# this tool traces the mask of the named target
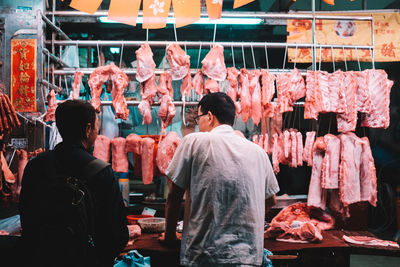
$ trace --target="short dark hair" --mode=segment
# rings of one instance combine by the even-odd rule
[[[203,114],[210,112],[215,115],[218,120],[221,124],[227,124],[232,126],[234,122],[235,116],[235,106],[232,99],[226,94],[221,92],[211,93],[204,96],[199,102],[198,106]]]
[[[64,141],[80,141],[86,137],[86,127],[89,122],[93,128],[95,123],[96,117],[96,112],[93,106],[88,102],[80,100],[68,100],[58,105],[55,115],[56,119],[56,125]]]

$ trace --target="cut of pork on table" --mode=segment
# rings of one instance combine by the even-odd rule
[[[84,74],[82,72],[78,71],[77,70],[74,74],[74,80],[72,84],[72,99],[79,99],[79,97],[81,86],[82,78]]]
[[[140,82],[144,82],[155,74],[155,68],[156,66],[153,59],[153,54],[151,49],[149,45],[147,44],[142,44],[139,49],[135,51],[137,62],[137,68],[136,79]]]
[[[303,242],[318,242],[322,241],[322,236],[321,231],[334,228],[335,222],[334,218],[329,214],[319,209],[308,207],[306,203],[295,203],[281,210],[272,220],[266,232],[266,238],[275,239],[279,241],[296,242],[302,243]]]
[[[224,60],[223,50],[224,50],[222,46],[218,44],[211,49],[202,61],[202,70],[203,74],[207,76],[209,78],[218,81],[222,81],[226,80],[227,72]]]
[[[262,93],[261,102],[263,106],[264,106],[271,102],[273,97],[275,93],[275,84],[276,76],[263,69],[261,69],[261,75]]]
[[[126,139],[121,137],[118,137],[111,140],[112,158],[112,169],[116,172],[120,172],[124,173],[128,172],[128,159],[126,151]]]
[[[172,80],[180,80],[184,78],[190,71],[190,56],[188,56],[185,52],[178,44],[175,43],[171,44],[167,47],[167,57],[170,63],[171,69],[171,74]]]
[[[240,71],[239,80],[239,86],[240,102],[242,119],[245,124],[251,116],[251,96],[249,86],[249,81],[248,72],[246,69],[242,68]]]
[[[368,74],[368,88],[371,99],[371,111],[368,113],[362,115],[361,123],[361,127],[380,128],[388,129],[390,122],[389,108],[390,100],[390,92],[393,85],[393,81],[388,80],[386,72],[383,70],[379,70],[374,69],[370,70],[367,70]]]
[[[51,89],[47,97],[48,105],[47,111],[44,117],[44,121],[46,122],[51,121],[55,121],[55,112],[57,108],[57,103],[55,91],[52,89]],[[8,128],[8,125],[7,120],[3,120],[3,126],[4,128]],[[3,117],[5,117],[4,114]],[[3,113],[3,110],[2,111]]]
[[[111,140],[106,136],[102,135],[98,135],[95,141],[94,145],[93,156],[106,162],[108,162],[110,161],[111,153]]]
[[[258,125],[260,121],[262,116],[261,95],[261,89],[260,82],[259,82],[261,71],[256,69],[257,70],[251,70],[249,73],[249,89],[251,96],[251,115],[254,125]]]
[[[198,70],[194,76],[192,80],[193,88],[196,94],[200,95],[200,97],[203,93],[204,89],[203,90],[204,86],[203,75],[201,71],[202,70]]]
[[[141,150],[142,152],[141,157],[142,155],[141,161],[142,159],[142,179],[144,184],[149,184],[152,182],[154,174],[154,155],[155,141],[151,138],[142,138],[142,148]]]
[[[375,246],[379,246],[390,247],[399,248],[399,244],[395,242],[371,237],[367,236],[351,236],[343,235],[342,238],[345,241],[349,243],[358,245]]]
[[[158,146],[157,154],[156,159],[156,164],[161,173],[165,175],[165,173],[172,159],[178,145],[179,145],[180,139],[177,133],[172,131],[170,131]]]

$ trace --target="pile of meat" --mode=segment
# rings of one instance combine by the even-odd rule
[[[302,243],[309,242],[320,242],[323,238],[321,232],[323,230],[334,229],[335,221],[333,217],[320,209],[307,206],[307,203],[295,203],[283,209],[274,217],[265,233],[266,238],[274,239],[281,241]]]
[[[100,98],[103,91],[103,84],[109,80],[112,82],[112,104],[114,108],[115,112],[115,118],[127,119],[129,113],[129,109],[127,107],[126,101],[123,95],[124,89],[128,84],[129,81],[127,75],[119,68],[114,64],[112,63],[106,66],[101,66],[95,69],[92,73],[89,78],[88,83],[91,89],[91,103],[99,113],[101,104]]]
[[[151,183],[156,172],[156,166],[162,174],[164,174],[170,163],[177,147],[180,141],[179,137],[176,133],[171,131],[166,136],[159,144],[156,144],[155,139],[147,137],[143,138],[140,136],[132,133],[125,138],[119,137],[111,140],[105,136],[99,134],[95,142],[93,155],[98,158],[106,162],[110,162],[110,158],[112,154],[112,167],[115,172],[128,172],[129,166],[128,157],[127,153],[131,152],[134,157],[140,157],[141,166],[134,166],[134,168],[141,168],[142,179],[144,184],[149,184]]]
[[[399,248],[399,244],[395,242],[386,240],[382,240],[380,239],[367,236],[351,236],[343,235],[342,238],[345,241],[352,244],[370,246],[381,246],[388,247]]]

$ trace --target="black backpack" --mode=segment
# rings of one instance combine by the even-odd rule
[[[49,151],[54,155],[55,165],[48,173],[44,183],[45,194],[40,205],[41,215],[41,226],[39,230],[39,235],[40,239],[39,246],[41,250],[46,252],[46,256],[41,259],[43,265],[72,266],[93,266],[97,265],[97,258],[95,252],[95,244],[93,237],[95,226],[95,203],[92,195],[87,185],[88,182],[95,174],[110,165],[102,160],[96,159],[87,164],[82,171],[79,177],[68,175],[66,170],[67,166],[62,166],[61,161],[57,160],[57,152]]]

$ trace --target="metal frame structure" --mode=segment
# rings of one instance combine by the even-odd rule
[[[372,16],[334,16],[327,14],[316,14],[315,7],[315,0],[312,0],[312,9],[310,14],[306,12],[298,13],[274,13],[252,12],[222,12],[221,17],[242,17],[261,18],[266,25],[269,20],[304,19],[312,20],[312,30],[313,42],[308,44],[299,44],[280,42],[217,42],[224,47],[239,48],[311,48],[313,53],[312,69],[316,71],[316,52],[317,48],[347,49],[367,49],[372,51],[373,58],[374,41],[373,22]],[[41,14],[42,20],[53,30],[52,39],[44,41],[43,45],[51,45],[51,52],[44,50],[43,51],[53,62],[48,69],[52,71],[47,73],[47,81],[44,77],[40,80],[43,85],[53,89],[60,89],[55,84],[55,76],[59,76],[60,85],[61,87],[61,76],[69,75],[73,75],[76,70],[67,66],[62,60],[54,55],[57,46],[60,52],[64,46],[70,46],[87,47],[94,46],[101,47],[105,46],[122,47],[138,47],[146,42],[153,47],[165,47],[172,43],[177,43],[182,46],[187,47],[202,47],[212,46],[215,42],[189,41],[145,41],[141,40],[127,41],[101,40],[71,40],[60,28],[55,25],[56,17],[81,18],[87,18],[96,19],[102,16],[107,16],[107,11],[98,11],[93,14],[89,14],[77,11],[57,11],[55,8],[55,0],[53,0],[53,6],[52,11],[47,11]],[[327,20],[344,20],[371,21],[371,31],[372,45],[326,45],[318,44],[315,38],[315,23],[316,19]],[[79,68],[80,71],[87,75],[92,72],[95,68]],[[136,74],[136,68],[127,68],[123,69],[126,74]],[[271,69],[273,73],[289,72],[289,69]],[[128,105],[138,105],[140,101],[127,101]],[[58,63],[62,68],[56,70],[54,67],[54,63]],[[109,105],[111,101],[102,101],[102,105]],[[197,104],[197,102],[186,102],[187,106]],[[201,17],[207,17],[207,12],[201,12]],[[175,106],[183,104],[178,101],[174,101]],[[56,35],[60,36],[64,40],[56,40]],[[160,73],[164,70],[157,69],[156,74]],[[172,17],[174,13],[170,12],[167,16]],[[305,75],[306,70],[301,70],[301,74]],[[191,69],[191,73],[195,73],[196,69]],[[51,16],[52,20],[49,19],[45,16]],[[143,14],[140,10],[139,17]]]

